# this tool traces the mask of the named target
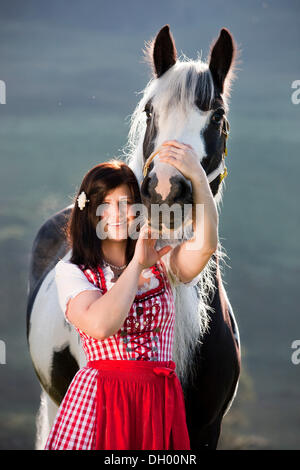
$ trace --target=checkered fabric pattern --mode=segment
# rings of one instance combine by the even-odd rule
[[[173,332],[175,316],[175,309],[173,293],[163,264],[159,262],[150,269],[159,281],[158,287],[142,294],[136,296],[128,315],[121,329],[114,335],[100,341],[93,338],[78,329],[86,356],[89,361],[103,359],[150,360],[167,361],[172,359],[172,352]],[[107,290],[103,270],[99,267],[97,271],[87,269],[83,271],[89,281],[99,288],[104,294]]]

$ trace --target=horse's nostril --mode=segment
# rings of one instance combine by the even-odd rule
[[[188,185],[184,180],[181,180],[176,183],[176,188],[174,194],[174,202],[180,202],[186,198],[190,191],[190,189]]]

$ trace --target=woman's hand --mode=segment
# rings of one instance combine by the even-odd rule
[[[187,144],[184,144],[175,140],[166,141],[161,145],[158,156],[159,160],[163,162],[169,163],[178,169],[182,173],[184,177],[192,181],[193,183],[193,179],[207,179],[206,174],[193,147]]]
[[[134,257],[142,268],[143,269],[149,268],[155,264],[160,258],[171,250],[172,246],[168,245],[164,247],[157,251],[155,248],[156,238],[151,238],[151,229],[147,221],[142,227],[139,234],[139,237],[136,244],[135,249]]]

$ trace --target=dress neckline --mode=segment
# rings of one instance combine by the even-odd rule
[[[142,300],[148,299],[148,298],[158,294],[159,293],[164,290],[164,282],[163,277],[161,271],[158,266],[156,262],[154,265],[149,268],[158,280],[160,284],[156,287],[148,290],[142,293],[135,296],[134,302],[138,302]],[[106,279],[103,270],[102,266],[98,266],[97,269],[98,275],[99,273],[100,283],[101,283],[100,288],[105,292],[103,293],[107,292],[107,286]]]

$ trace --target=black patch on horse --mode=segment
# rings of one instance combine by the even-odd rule
[[[70,352],[69,346],[67,346],[59,351],[54,352],[52,357],[51,376],[51,383],[49,393],[52,399],[59,405],[64,397],[71,382],[73,378],[79,369],[79,365]]]

